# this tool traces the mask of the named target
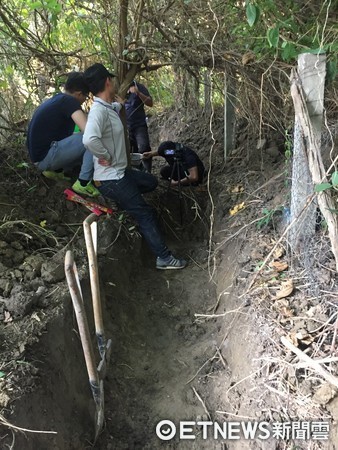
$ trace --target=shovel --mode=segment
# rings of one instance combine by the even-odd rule
[[[99,372],[96,367],[94,353],[89,330],[87,318],[84,306],[82,294],[76,266],[72,251],[67,251],[65,258],[65,273],[76,316],[83,351],[88,374],[89,382],[96,407],[95,422],[95,441],[103,425],[104,419],[104,388],[103,381],[99,376]]]
[[[104,379],[106,374],[106,370],[111,354],[112,342],[110,339],[106,341],[103,322],[99,281],[97,257],[97,216],[93,213],[86,218],[83,223],[85,239],[89,264],[90,281],[94,316],[95,327],[98,347],[101,358],[98,369],[100,379]]]

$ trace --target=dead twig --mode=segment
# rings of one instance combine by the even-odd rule
[[[334,332],[331,345],[331,353],[333,353],[335,349],[335,344],[338,328],[338,316],[335,322],[334,328]]]
[[[206,407],[205,403],[197,392],[195,388],[193,386],[192,389],[198,399],[201,403],[203,407],[205,412],[207,415],[210,421],[211,420],[212,420],[211,416],[209,412]]]
[[[217,410],[216,413],[219,414],[232,416],[238,418],[250,420],[256,421],[257,420],[257,416],[256,418],[252,417],[239,415],[234,413],[232,413],[225,411],[221,411]]]
[[[50,431],[34,430],[28,429],[20,427],[17,426],[12,424],[5,419],[5,417],[0,414],[0,424],[9,428],[24,432],[36,433],[43,434],[56,434],[58,433],[54,431]]]
[[[247,313],[240,312],[240,309],[244,307],[242,306],[240,306],[240,307],[234,310],[226,311],[225,313],[217,314],[196,314],[195,312],[194,316],[197,318],[205,318],[210,319],[214,318],[223,317],[229,314],[234,313],[238,313],[242,314],[247,315]]]
[[[338,388],[338,378],[334,376],[325,369],[316,361],[307,355],[301,350],[293,345],[286,337],[282,336],[281,339],[282,344],[287,348],[297,355],[301,360],[305,361],[308,365],[310,367],[323,377],[327,381],[331,384]]]

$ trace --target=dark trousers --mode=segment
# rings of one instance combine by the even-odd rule
[[[126,169],[124,178],[117,180],[100,181],[101,185],[98,188],[102,195],[117,202],[119,206],[133,217],[138,223],[141,233],[145,239],[153,253],[160,258],[166,258],[171,254],[168,249],[161,234],[156,216],[155,210],[144,200],[142,194],[153,191],[156,187],[158,183],[156,178],[151,174],[137,170],[130,169]]]
[[[185,172],[183,168],[176,164],[174,168],[174,166],[167,165],[161,168],[160,171],[161,177],[167,180],[172,179],[176,181],[180,179],[185,178]]]
[[[152,150],[150,145],[148,129],[147,125],[143,125],[145,126],[140,126],[133,128],[128,129],[131,151],[133,153],[142,153],[147,152]],[[152,166],[152,160],[150,159],[142,161],[142,162],[146,170],[150,173]]]

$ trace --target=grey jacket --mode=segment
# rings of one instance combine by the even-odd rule
[[[93,179],[102,181],[109,180],[121,179],[124,175],[127,164],[127,158],[125,141],[124,128],[119,116],[118,112],[121,108],[121,105],[116,103],[111,104],[106,102],[99,98],[94,97],[94,102],[90,110],[83,138],[83,144],[94,156],[94,174]],[[98,163],[98,157],[112,162],[109,166],[103,166]]]

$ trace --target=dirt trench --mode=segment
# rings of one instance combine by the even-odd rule
[[[163,420],[170,420],[178,427],[181,421],[210,421],[253,420],[264,417],[261,395],[264,399],[264,391],[255,388],[254,394],[250,393],[254,359],[260,349],[261,332],[259,319],[243,305],[241,280],[246,283],[239,268],[248,261],[253,245],[245,239],[231,240],[218,255],[215,261],[209,251],[209,214],[207,193],[196,191],[193,200],[188,196],[184,205],[184,223],[180,224],[180,214],[176,195],[166,199],[172,210],[162,211],[162,224],[168,242],[175,254],[188,258],[189,266],[182,271],[157,271],[154,266],[154,258],[141,238],[133,232],[121,232],[118,221],[99,219],[99,263],[106,335],[113,343],[112,355],[105,382],[105,425],[99,437],[94,443],[94,405],[90,390],[75,318],[66,284],[59,283],[57,292],[47,300],[60,304],[36,344],[27,349],[25,359],[36,369],[36,376],[27,380],[32,386],[14,403],[13,412],[9,417],[11,424],[31,430],[52,431],[58,434],[8,432],[0,437],[4,448],[35,450],[80,450],[93,448],[98,450],[209,449],[222,450],[263,449],[261,442],[216,440],[209,434],[204,440],[201,427],[193,425],[194,440],[179,440],[178,432],[170,441],[161,440],[156,434],[156,425]],[[87,262],[82,239],[75,246],[75,259],[80,269],[82,289],[95,345]],[[214,246],[222,236],[220,212],[217,212]],[[194,208],[196,198],[200,206],[198,216]],[[212,316],[215,312],[218,317],[197,317],[196,313]],[[123,227],[129,231],[135,229],[131,223]]]
[[[117,229],[107,221],[99,222],[99,262],[106,334],[113,342],[112,356],[105,382],[105,427],[94,444],[94,410],[75,319],[66,285],[57,293],[64,298],[59,311],[40,338],[39,343],[29,349],[27,357],[38,369],[32,390],[21,397],[16,403],[11,422],[28,429],[55,432],[58,434],[34,433],[15,433],[15,448],[36,449],[98,449],[221,448],[215,441],[198,439],[194,442],[180,442],[177,437],[168,442],[159,440],[155,431],[158,422],[167,418],[176,424],[183,420],[208,420],[210,387],[216,400],[225,383],[229,382],[229,370],[222,349],[217,347],[224,329],[221,321],[196,320],[195,314],[211,312],[217,303],[217,279],[210,280],[208,257],[207,216],[177,226],[178,214],[177,208],[175,222],[163,224],[167,227],[167,239],[175,254],[186,257],[189,261],[188,267],[182,271],[155,271],[153,257],[141,238],[126,239],[124,235],[113,245]],[[89,283],[85,276],[81,282],[91,329],[93,325]],[[223,281],[233,276],[234,266],[230,272],[223,274]],[[9,431],[2,442],[13,442]],[[209,385],[208,380],[217,380],[216,385]],[[78,257],[78,265],[85,262]],[[196,436],[200,436],[200,430],[196,428]],[[217,348],[219,356],[213,357]]]

